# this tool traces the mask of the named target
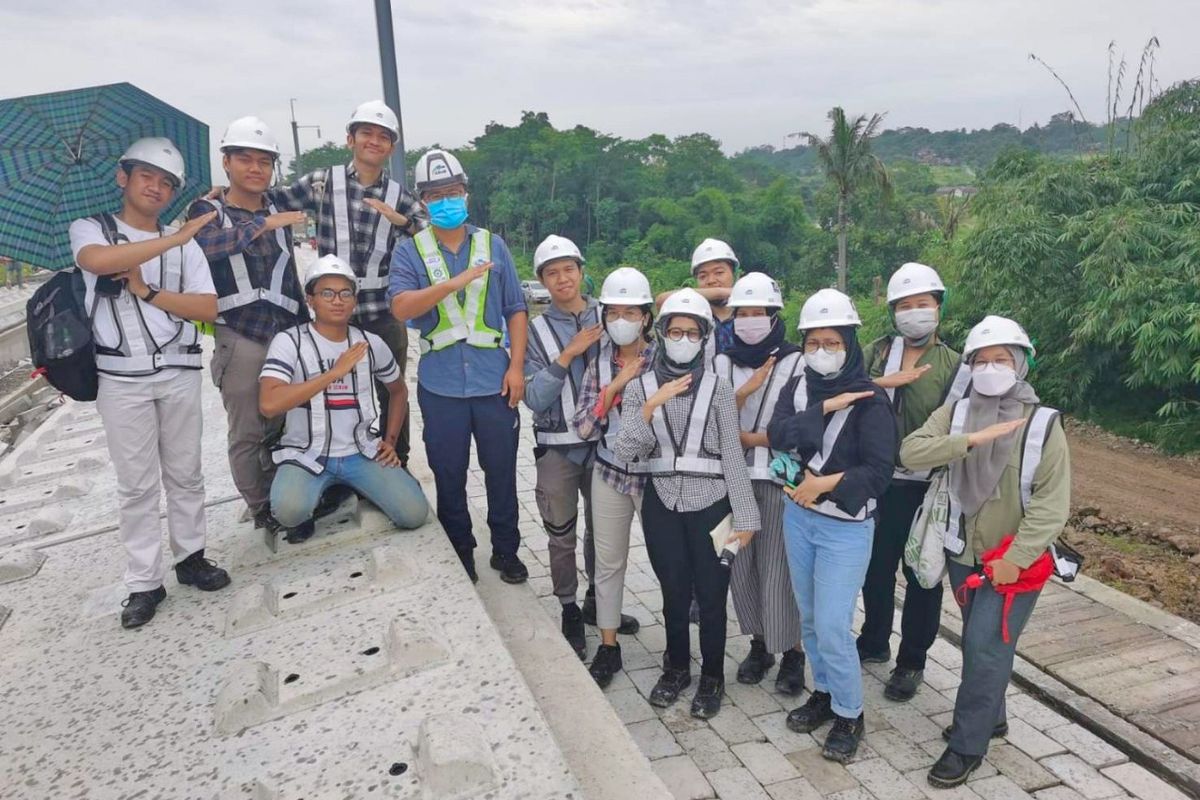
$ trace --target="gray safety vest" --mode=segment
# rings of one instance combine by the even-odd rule
[[[640,461],[628,462],[618,458],[613,451],[621,426],[621,413],[620,406],[614,403],[608,412],[605,421],[605,429],[597,445],[596,452],[597,460],[614,470],[626,474],[641,474],[647,472],[647,463]],[[613,344],[606,334],[602,339],[597,363],[599,387],[602,389],[612,383],[615,375],[613,368]]]
[[[785,385],[799,371],[803,374],[803,358],[801,353],[793,352],[777,362],[768,378],[759,389],[747,397],[739,413],[740,430],[749,433],[765,433],[774,413],[775,407]],[[771,451],[769,447],[755,447],[744,450],[751,479],[776,482],[776,477],[770,469]],[[737,365],[724,353],[715,357],[713,369],[716,373],[728,378],[736,391],[750,379],[755,371],[752,367]]]
[[[393,225],[383,214],[377,214],[371,248],[363,263],[358,263],[354,256],[353,239],[347,191],[347,169],[345,165],[335,165],[327,169],[326,178],[330,188],[335,232],[335,253],[352,266],[358,278],[358,291],[376,291],[388,288],[390,262],[392,254],[388,244]],[[401,183],[388,177],[385,188],[383,202],[390,207],[395,207],[401,193]]]
[[[286,295],[283,288],[286,275],[292,261],[292,248],[284,228],[276,228],[275,239],[280,251],[271,273],[269,286],[255,286],[250,276],[243,254],[237,252],[217,261],[227,261],[233,280],[233,287],[224,281],[218,287],[218,313],[249,305],[260,300],[268,302],[294,315],[300,312],[300,301]],[[222,227],[229,230],[234,226],[221,201],[214,198],[207,200],[218,212]],[[276,214],[278,209],[270,202],[266,210],[268,214]],[[218,316],[218,322],[223,322]]]
[[[560,430],[550,431],[535,428],[535,440],[540,446],[565,446],[582,444],[586,441],[578,436],[574,429],[573,422],[577,406],[578,390],[569,365],[559,399],[559,412],[563,424]],[[544,315],[539,315],[532,320],[529,327],[536,344],[545,356],[547,366],[555,362],[561,354],[563,345],[559,340],[550,323]],[[599,324],[599,305],[593,309],[594,320],[588,324]]]
[[[680,474],[707,477],[722,477],[723,467],[720,457],[706,452],[703,447],[703,437],[712,408],[717,380],[716,374],[707,370],[702,373],[698,384],[691,396],[691,406],[686,427],[680,439],[676,439],[666,418],[664,405],[654,408],[650,424],[657,442],[656,454],[645,461],[647,472],[657,474]],[[646,398],[650,397],[660,388],[654,371],[648,371],[639,378]]]

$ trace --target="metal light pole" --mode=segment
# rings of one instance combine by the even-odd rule
[[[300,169],[300,157],[299,128],[315,128],[319,138],[321,135],[319,125],[299,125],[296,120],[294,104],[297,98],[290,98],[291,116],[291,125],[295,157],[293,168],[297,175],[299,175]]]
[[[390,0],[374,0],[381,67],[384,101],[396,115],[398,121],[399,134],[390,162],[390,172],[392,178],[406,185],[405,148],[398,84],[394,34]]]

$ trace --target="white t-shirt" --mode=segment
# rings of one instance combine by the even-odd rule
[[[325,389],[325,401],[331,420],[329,457],[343,457],[360,452],[353,436],[354,430],[359,421],[358,403],[350,373],[331,384]],[[268,349],[267,356],[260,374],[260,380],[269,377],[289,383],[303,383],[304,376],[295,342],[289,332],[285,331],[275,335]],[[379,336],[364,330],[374,367],[373,376],[385,385],[401,378],[399,368],[390,350]],[[349,346],[349,339],[338,342],[330,341],[319,334],[314,327],[310,329],[318,350],[322,371],[328,371]],[[386,421],[379,420],[381,427]]]
[[[148,330],[157,343],[166,343],[176,336],[180,326],[193,324],[137,298],[122,288],[121,294],[111,302],[102,296],[96,305],[93,320],[93,332],[98,345],[117,349],[121,343],[120,331],[113,313],[113,304],[138,304]],[[141,264],[142,279],[151,287],[179,292],[179,285],[162,286],[163,265],[171,266],[182,261],[182,292],[189,294],[216,294],[207,261],[201,248],[193,240],[180,247],[171,248],[164,255]],[[99,222],[87,217],[71,222],[69,236],[72,252],[77,262],[79,252],[87,245],[108,245]],[[160,237],[158,233],[135,229],[114,217],[119,232],[131,242],[140,242]],[[175,369],[165,369],[149,376],[116,376],[107,374],[102,377],[132,381],[153,381],[170,379],[175,373]],[[87,293],[86,301],[90,310],[98,276],[81,268]],[[171,235],[177,229],[169,227],[164,229],[164,235]]]

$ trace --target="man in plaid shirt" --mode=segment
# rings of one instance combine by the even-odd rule
[[[347,144],[354,158],[349,165],[314,170],[291,185],[272,189],[270,198],[279,208],[313,212],[317,219],[318,250],[321,255],[336,254],[348,262],[360,280],[356,307],[352,323],[379,336],[387,344],[404,375],[407,353],[407,334],[405,326],[391,315],[387,295],[389,265],[394,247],[423,228],[429,216],[416,198],[397,180],[388,175],[386,167],[400,133],[396,115],[381,101],[370,101],[358,106],[347,125]],[[409,456],[409,423],[407,414],[396,450],[404,466]],[[380,385],[381,419],[386,419],[388,396],[386,389]]]

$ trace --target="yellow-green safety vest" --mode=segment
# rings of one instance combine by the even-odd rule
[[[491,271],[469,283],[465,291],[465,302],[460,306],[455,292],[448,295],[437,305],[438,322],[430,332],[421,336],[420,349],[422,353],[441,350],[461,341],[479,348],[497,348],[502,338],[502,333],[488,326],[485,320],[485,311]],[[432,230],[427,227],[413,237],[417,251],[423,262],[431,286],[443,283],[450,279],[451,275]],[[469,265],[475,266],[492,260],[491,233],[480,227],[470,237]]]

